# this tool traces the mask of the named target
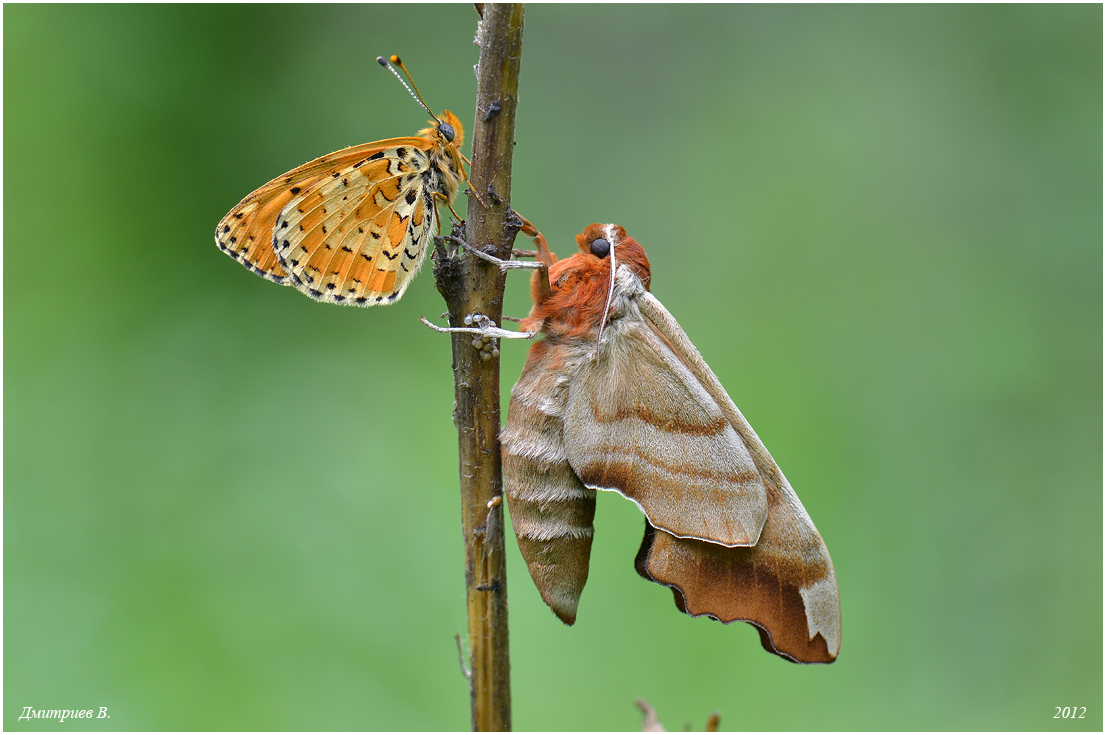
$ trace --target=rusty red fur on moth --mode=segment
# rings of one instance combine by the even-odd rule
[[[674,318],[649,291],[650,267],[643,248],[618,225],[593,224],[576,238],[580,252],[558,262],[538,235],[539,257],[549,268],[535,273],[532,282],[533,308],[522,329],[539,330],[546,337],[531,348],[523,371],[513,390],[502,438],[505,488],[511,517],[520,548],[543,599],[564,622],[572,625],[588,572],[597,490],[613,490],[634,501],[646,515],[645,534],[635,565],[641,576],[672,588],[678,609],[693,616],[706,615],[728,623],[739,619],[758,627],[764,649],[799,663],[830,663],[837,657],[840,643],[840,614],[836,581],[830,557],[821,537],[779,467]]]

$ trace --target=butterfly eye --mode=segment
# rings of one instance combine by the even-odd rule
[[[438,125],[438,130],[448,142],[452,143],[455,138],[455,132],[452,126],[447,123],[443,122]]]
[[[597,257],[602,258],[607,257],[610,251],[610,244],[605,238],[598,238],[593,240],[590,245],[591,253]]]

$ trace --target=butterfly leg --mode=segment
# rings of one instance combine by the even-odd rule
[[[472,185],[472,183],[467,174],[463,166],[461,168],[461,172],[463,179],[469,186],[469,190],[477,199],[481,206],[488,210],[489,206],[475,189]],[[471,162],[464,154],[460,154],[465,163],[471,168]]]
[[[436,198],[441,198],[448,208],[457,222],[464,222],[463,218],[455,211],[448,197],[440,192],[435,191],[432,195]],[[441,231],[441,222],[439,218],[438,225],[438,234],[440,237]]]

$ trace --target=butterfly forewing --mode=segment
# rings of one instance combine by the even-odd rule
[[[292,195],[278,188],[273,196],[266,198],[252,195],[237,206],[219,223],[216,240],[221,250],[260,276],[282,284],[287,284],[287,273],[282,267],[272,246],[271,224],[265,225],[260,223],[272,223]]]
[[[281,265],[272,245],[274,226],[281,211],[302,192],[310,190],[337,168],[344,169],[370,156],[384,145],[427,143],[421,138],[407,137],[354,146],[321,157],[300,166],[270,181],[247,196],[222,219],[217,228],[216,239],[220,249],[259,275],[279,283],[288,283],[287,272]]]
[[[219,224],[215,237],[220,249],[260,276],[295,288],[318,301],[369,306],[398,300],[421,265],[430,240],[438,225],[435,196],[451,201],[463,172],[457,147],[462,139],[461,125],[447,110],[441,118],[452,126],[456,137],[444,138],[436,126],[422,130],[420,136],[394,138],[347,148],[311,161],[271,181],[246,197]]]
[[[274,229],[273,248],[297,288],[313,298],[324,302],[361,304],[390,303],[398,299],[421,264],[436,221],[433,199],[434,183],[425,139],[408,139],[401,145],[382,149],[344,169],[335,172],[315,186],[291,199],[282,211]]]

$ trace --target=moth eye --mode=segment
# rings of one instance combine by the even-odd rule
[[[451,125],[443,122],[438,125],[438,130],[448,142],[453,142],[455,138],[455,132]]]
[[[602,258],[607,257],[610,251],[610,244],[605,238],[598,238],[593,240],[590,245],[591,253],[597,257]]]

